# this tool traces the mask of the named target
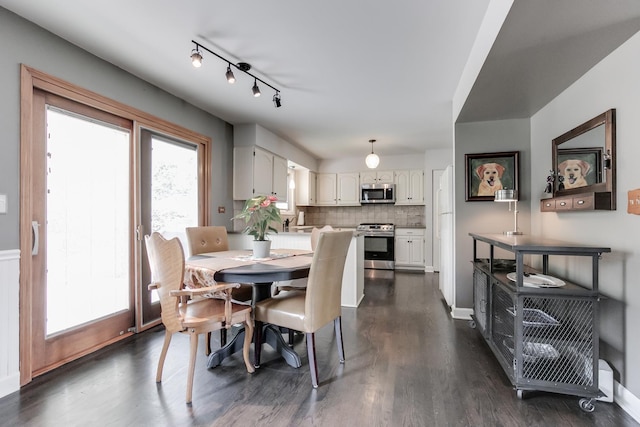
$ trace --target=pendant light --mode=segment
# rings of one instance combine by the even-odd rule
[[[379,164],[380,160],[378,155],[373,152],[373,144],[376,140],[374,139],[368,140],[371,144],[371,153],[366,156],[365,162],[368,168],[373,169],[375,169]]]

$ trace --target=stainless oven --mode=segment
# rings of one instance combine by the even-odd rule
[[[358,226],[357,230],[363,233],[364,237],[364,268],[369,269],[393,270],[395,266],[395,226],[391,224],[363,223]]]

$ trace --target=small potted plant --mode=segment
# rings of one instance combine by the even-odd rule
[[[241,213],[233,217],[232,220],[241,219],[245,220],[246,226],[242,232],[254,236],[253,255],[254,258],[267,258],[270,254],[271,241],[266,238],[267,234],[271,232],[277,233],[279,231],[270,224],[274,223],[279,225],[282,221],[279,208],[276,207],[277,198],[274,196],[257,196],[247,200]]]

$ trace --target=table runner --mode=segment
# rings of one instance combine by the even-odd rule
[[[259,263],[287,268],[292,268],[310,265],[312,258],[307,256],[299,256],[313,253],[309,250],[289,249],[276,249],[271,251],[272,257],[265,259],[255,259],[251,258],[251,251],[245,250],[225,251],[200,254],[200,256],[206,256],[206,258],[202,258],[186,261],[184,283],[187,288],[195,288],[211,286],[216,284],[214,276],[217,271]]]

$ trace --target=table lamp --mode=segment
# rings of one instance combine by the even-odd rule
[[[509,211],[511,211],[511,202],[515,203],[514,204],[513,213],[514,211],[514,227],[513,231],[505,231],[504,234],[509,235],[520,235],[524,234],[520,231],[518,231],[518,212],[517,208],[518,196],[517,190],[509,189],[504,189],[498,190],[494,193],[494,202],[509,202]]]

